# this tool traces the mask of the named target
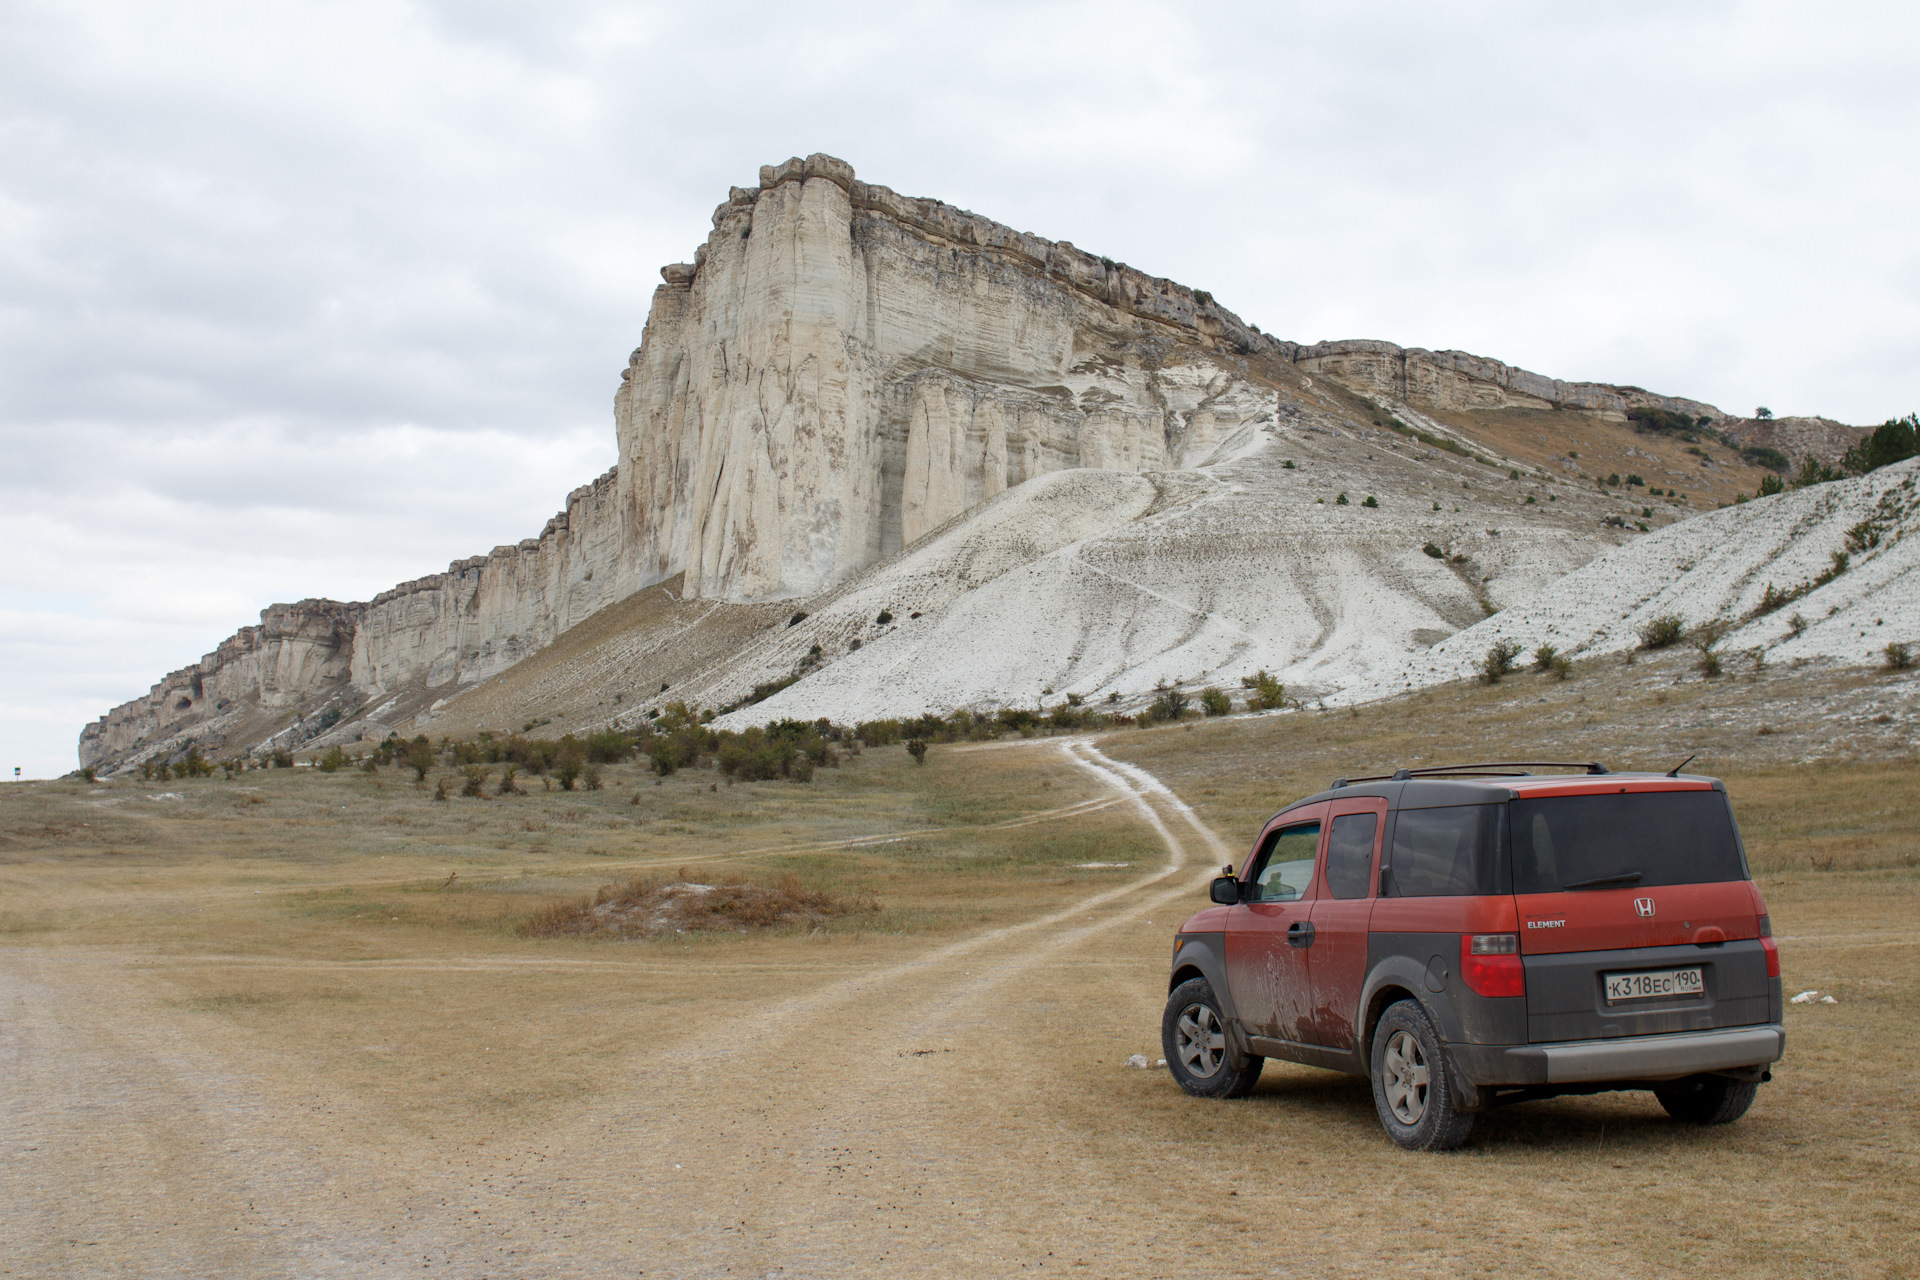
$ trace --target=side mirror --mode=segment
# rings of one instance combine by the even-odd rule
[[[1221,905],[1234,905],[1240,902],[1240,882],[1234,876],[1220,876],[1211,881],[1210,894],[1212,902]]]

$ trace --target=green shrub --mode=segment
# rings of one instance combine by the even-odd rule
[[[331,774],[338,771],[345,763],[345,753],[339,745],[335,745],[327,750],[320,759],[319,764],[320,771]]]
[[[572,734],[563,739],[562,749],[555,755],[552,767],[553,776],[564,791],[572,791],[584,771],[586,762],[584,749],[572,740]]]
[[[631,757],[635,749],[635,739],[614,729],[589,734],[585,740],[585,747],[588,760],[597,763],[618,763]]]
[[[406,746],[406,763],[416,772],[416,782],[423,782],[427,774],[436,763],[434,751],[428,739],[423,735],[416,738]],[[276,768],[279,761],[276,757]]]
[[[1537,647],[1533,654],[1534,672],[1542,674],[1551,671],[1558,656],[1557,646],[1550,643],[1544,643]]]
[[[1794,481],[1796,487],[1806,487],[1843,478],[1844,472],[1824,463],[1809,454],[1803,460],[1802,466]]]
[[[1346,492],[1340,492],[1336,499],[1336,505],[1349,505],[1349,500]]]
[[[478,764],[469,764],[463,770],[465,780],[461,790],[463,796],[471,798],[485,798],[485,784],[490,779],[491,771]]]
[[[906,744],[906,749],[917,765],[924,765],[925,759],[929,745],[922,739],[910,739]]]
[[[797,674],[783,679],[755,685],[745,704],[750,706],[762,702],[798,682],[801,677]]]
[[[1879,521],[1872,516],[1849,529],[1845,536],[1846,550],[1852,553],[1862,553],[1878,546],[1884,529]]]
[[[1168,722],[1180,720],[1186,715],[1191,705],[1191,700],[1186,693],[1176,687],[1170,687],[1160,691],[1148,708],[1147,714],[1150,721]]]
[[[1778,610],[1797,598],[1798,592],[1781,591],[1769,582],[1764,589],[1762,598],[1755,608],[1753,616],[1761,616]]]
[[[1680,642],[1686,635],[1686,620],[1678,615],[1664,615],[1650,620],[1638,629],[1642,649],[1653,650],[1668,648]]]
[[[1656,408],[1639,408],[1628,410],[1627,418],[1640,432],[1682,436],[1691,436],[1699,429],[1699,425],[1692,416]]]
[[[1847,450],[1841,466],[1850,473],[1861,474],[1916,456],[1920,451],[1920,415],[1910,414],[1904,418],[1888,420],[1865,439]]]
[[[1241,686],[1251,691],[1247,703],[1247,710],[1254,711],[1281,709],[1285,704],[1285,685],[1262,668],[1252,675],[1241,678]]]
[[[1481,671],[1484,681],[1489,684],[1497,683],[1503,676],[1514,671],[1515,661],[1522,652],[1522,646],[1513,641],[1496,641],[1487,651],[1481,662]]]
[[[1200,692],[1200,705],[1205,715],[1211,717],[1229,714],[1232,710],[1232,702],[1230,696],[1224,691],[1215,686],[1207,686]]]
[[[885,626],[891,623],[895,616],[888,610],[883,608],[876,617],[875,621],[877,625]]]
[[[1375,496],[1370,495],[1360,504],[1364,507],[1377,509],[1380,504]]]
[[[1911,669],[1914,665],[1914,656],[1910,644],[1903,642],[1888,643],[1883,652],[1885,666],[1888,671],[1903,671]]]
[[[1761,478],[1757,493],[1759,497],[1766,497],[1783,493],[1786,485],[1779,475],[1770,473]]]
[[[1428,556],[1435,559],[1442,560],[1446,559],[1446,552],[1433,542],[1429,541],[1423,545],[1422,550]]]

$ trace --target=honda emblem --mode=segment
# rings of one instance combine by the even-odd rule
[[[1634,899],[1635,910],[1640,917],[1651,917],[1655,915],[1656,907],[1654,899],[1647,897]]]

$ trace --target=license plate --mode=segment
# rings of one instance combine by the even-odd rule
[[[1605,975],[1606,999],[1609,1004],[1624,1000],[1697,996],[1705,994],[1701,968],[1688,968],[1675,970]]]

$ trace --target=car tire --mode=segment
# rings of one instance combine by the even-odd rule
[[[1464,1144],[1473,1127],[1474,1115],[1457,1110],[1459,1089],[1430,1020],[1417,1001],[1403,1000],[1389,1007],[1376,1026],[1373,1037],[1370,1074],[1377,1113],[1389,1136],[1402,1148],[1420,1151],[1448,1150]]]
[[[1185,1092],[1198,1097],[1239,1098],[1251,1091],[1263,1068],[1264,1058],[1248,1055],[1242,1067],[1234,1067],[1226,1036],[1226,1021],[1217,996],[1206,978],[1192,978],[1176,987],[1170,995],[1163,1014],[1162,1031],[1163,1054],[1170,1073]]]
[[[1657,1086],[1654,1090],[1655,1097],[1672,1118],[1680,1122],[1697,1125],[1715,1125],[1731,1123],[1744,1115],[1756,1097],[1758,1082],[1739,1081],[1719,1076],[1704,1075],[1689,1077]]]

